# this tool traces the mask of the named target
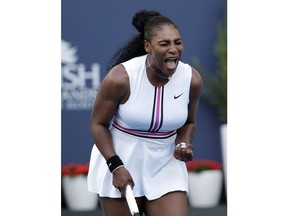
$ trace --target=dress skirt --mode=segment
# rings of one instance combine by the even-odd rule
[[[174,191],[184,191],[188,194],[188,175],[185,163],[174,158],[173,154],[175,147],[175,139],[176,135],[162,139],[155,139],[139,137],[125,133],[112,126],[110,129],[112,135],[114,148],[117,154],[123,162],[125,167],[130,173],[135,184],[133,191],[135,197],[140,197],[144,196],[149,200],[157,199],[167,193]],[[121,198],[121,193],[112,184],[112,174],[109,170],[105,160],[95,145],[92,147],[88,177],[88,191],[96,193],[101,197]]]

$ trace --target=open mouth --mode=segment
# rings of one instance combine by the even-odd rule
[[[166,58],[164,61],[166,65],[169,69],[175,69],[177,67],[178,59],[177,57],[168,57],[170,58]]]

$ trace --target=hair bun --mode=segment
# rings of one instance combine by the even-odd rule
[[[142,34],[144,34],[144,29],[145,25],[149,20],[152,17],[156,16],[160,16],[162,15],[158,12],[156,11],[152,11],[142,10],[138,12],[134,15],[132,22],[133,26]]]

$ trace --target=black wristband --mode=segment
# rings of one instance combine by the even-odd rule
[[[119,157],[118,155],[113,155],[115,156],[110,157],[106,162],[111,173],[116,169],[119,167],[124,165],[122,161]]]

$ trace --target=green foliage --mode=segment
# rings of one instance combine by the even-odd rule
[[[218,24],[217,33],[217,39],[216,43],[214,47],[214,53],[218,60],[217,69],[214,74],[207,73],[201,66],[199,60],[195,59],[192,60],[192,65],[201,73],[204,83],[203,87],[203,91],[201,99],[209,105],[215,108],[217,113],[218,119],[220,123],[227,123],[227,26],[226,9],[225,11],[225,15],[223,20]]]

